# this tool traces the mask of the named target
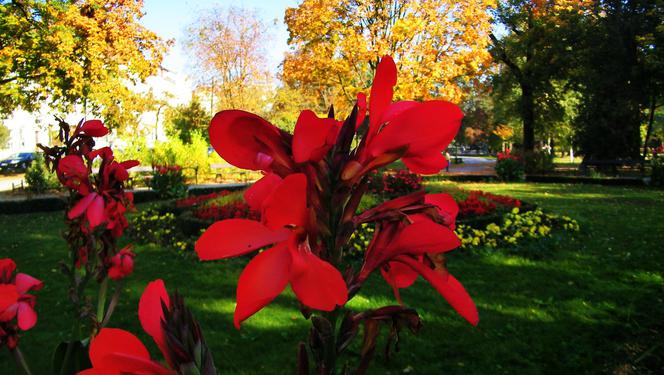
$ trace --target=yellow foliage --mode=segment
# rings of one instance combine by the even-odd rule
[[[287,9],[285,19],[290,34],[289,43],[293,50],[287,54],[283,66],[283,78],[290,85],[306,88],[309,94],[317,98],[321,109],[333,104],[339,109],[347,108],[355,99],[357,93],[369,87],[378,61],[384,54],[393,56],[399,67],[399,80],[395,92],[395,99],[424,100],[438,98],[460,103],[468,87],[475,84],[488,67],[491,58],[487,50],[491,25],[490,8],[495,7],[495,0],[479,0],[459,2],[451,0],[388,1],[304,0],[298,7]]]

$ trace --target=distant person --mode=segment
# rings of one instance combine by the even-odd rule
[[[448,151],[446,151],[445,156],[448,161],[446,168],[446,172],[449,172],[449,169],[451,161],[450,160],[451,156]]]

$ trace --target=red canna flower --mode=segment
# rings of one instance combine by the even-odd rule
[[[452,197],[446,194],[435,194],[429,195],[413,194],[386,202],[358,217],[361,220],[370,220],[371,216],[383,219],[377,223],[373,238],[367,249],[362,268],[358,276],[358,282],[363,282],[374,270],[379,269],[384,278],[393,289],[396,297],[400,301],[399,289],[411,286],[419,275],[426,279],[451,305],[457,312],[473,325],[478,324],[478,316],[476,308],[472,300],[461,284],[448,273],[437,255],[458,248],[461,243],[452,229],[458,209]],[[421,210],[428,205],[435,209],[433,217],[431,212]],[[442,224],[436,223],[433,219],[439,220]],[[423,202],[417,201],[423,197]],[[408,219],[403,221],[404,216]]]
[[[296,124],[293,137],[292,146],[293,158],[296,163],[312,162],[316,162],[322,159],[323,157],[335,143],[342,123],[332,118],[319,118],[311,110],[306,110],[301,112]]]
[[[90,137],[101,137],[107,135],[110,131],[103,124],[101,120],[89,120],[82,123],[75,131],[74,136],[81,134],[86,135]]]
[[[358,158],[348,165],[342,176],[346,180],[354,180],[369,171],[388,164],[400,158],[412,172],[423,174],[435,174],[447,165],[447,161],[442,154],[457,133],[464,115],[457,106],[449,102],[437,100],[421,102],[405,101],[392,103],[393,88],[397,81],[396,65],[390,56],[384,56],[378,65],[369,100],[369,128]]]
[[[140,298],[138,312],[140,323],[145,332],[152,337],[169,366],[167,367],[152,359],[146,347],[136,336],[124,330],[112,328],[103,328],[91,342],[89,356],[93,367],[78,373],[85,375],[109,375],[142,374],[167,375],[190,373],[215,373],[211,356],[205,344],[198,324],[177,294],[171,299],[162,280],[158,279],[149,283]]]
[[[36,297],[27,292],[40,290],[43,286],[43,283],[29,275],[22,273],[18,273],[14,276],[16,265],[14,261],[8,258],[0,259],[0,323],[7,323],[16,318],[19,328],[24,331],[33,328],[37,321],[37,315],[34,309],[36,302]]]
[[[273,125],[256,115],[241,110],[229,110],[217,113],[212,120],[209,128],[210,142],[214,148],[224,160],[237,167],[245,169],[270,171],[274,170],[285,171],[291,171],[293,164],[281,131]]]
[[[140,340],[132,334],[124,330],[112,328],[103,328],[95,338],[91,341],[89,353],[90,360],[93,367],[89,369],[79,372],[79,375],[112,375],[135,374],[172,375],[176,373],[168,369],[159,363],[151,359],[149,352]]]
[[[133,272],[134,262],[135,253],[132,252],[130,245],[124,248],[110,259],[110,265],[108,271],[108,275],[111,279],[115,280],[119,280],[129,275]]]
[[[60,181],[65,186],[78,191],[81,194],[88,194],[90,190],[89,173],[88,169],[83,160],[79,155],[67,155],[61,159],[58,163],[56,171]]]
[[[347,297],[347,288],[339,271],[330,264],[313,253],[308,243],[306,228],[309,219],[306,201],[307,182],[304,174],[292,174],[280,181],[268,197],[264,197],[262,193],[256,195],[262,203],[262,222],[242,219],[231,219],[218,222],[209,227],[196,243],[195,248],[200,260],[215,260],[243,255],[269,245],[275,246],[261,252],[252,259],[243,271],[238,282],[237,293],[237,304],[234,317],[235,326],[239,329],[240,323],[267,305],[290,284],[297,297],[304,305],[317,310],[330,311],[337,306],[345,304]]]

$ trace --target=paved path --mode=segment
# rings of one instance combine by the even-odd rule
[[[12,174],[10,175],[0,175],[0,191],[11,191],[12,189],[12,183],[19,185],[22,180],[23,180],[24,176],[24,174]]]
[[[443,174],[452,175],[495,175],[495,159],[477,156],[464,156],[459,158],[463,159],[463,164],[450,164],[449,171]]]

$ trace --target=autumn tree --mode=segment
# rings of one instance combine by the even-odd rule
[[[384,55],[392,55],[397,62],[400,74],[395,93],[396,98],[422,99],[441,98],[460,103],[469,87],[477,83],[489,64],[491,58],[487,50],[491,21],[489,9],[495,5],[495,0],[481,0],[460,2],[449,0],[423,0],[417,1],[395,0],[340,0],[332,1],[304,0],[297,7],[286,9],[285,20],[289,33],[290,50],[283,64],[283,80],[290,86],[304,90],[312,97],[318,100],[318,110],[323,112],[331,103],[342,110],[354,101],[357,93],[368,87],[379,59]]]
[[[143,14],[143,0],[53,0],[49,1],[23,0],[0,3],[0,113],[7,114],[19,107],[32,111],[45,102],[55,109],[62,111],[70,111],[73,105],[81,105],[87,113],[103,117],[107,125],[117,128],[136,121],[136,115],[151,105],[131,87],[158,72],[168,42],[161,39],[153,32],[140,25],[139,21]]]
[[[0,149],[2,149],[6,148],[9,143],[11,133],[8,127],[6,126],[2,123],[0,123]]]
[[[233,7],[227,8],[216,8],[205,12],[192,24],[188,27],[188,37],[186,44],[194,59],[191,72],[197,83],[198,89],[203,92],[211,93],[218,101],[215,106],[216,109],[226,109],[235,108],[260,113],[265,111],[266,102],[270,94],[270,75],[265,58],[268,45],[267,27],[259,18],[255,12]]]

